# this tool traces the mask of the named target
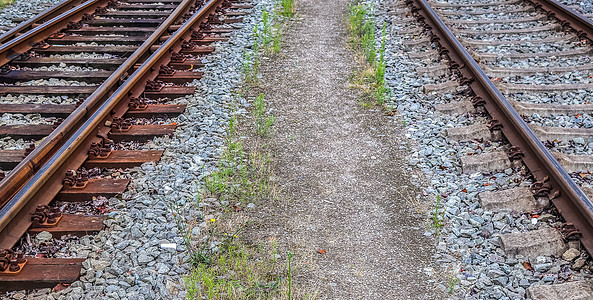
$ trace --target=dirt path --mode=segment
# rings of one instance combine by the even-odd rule
[[[349,88],[350,78],[356,65],[354,55],[347,48],[347,33],[343,22],[348,3],[344,0],[297,0],[299,20],[285,33],[282,58],[264,64],[262,81],[269,106],[277,117],[274,155],[280,198],[288,201],[276,207],[262,208],[267,216],[257,224],[259,235],[275,237],[289,249],[298,249],[304,263],[295,274],[294,285],[296,290],[315,292],[323,299],[412,299],[443,298],[436,291],[423,269],[428,266],[435,247],[434,240],[422,236],[427,226],[423,214],[415,212],[412,200],[419,191],[411,187],[405,154],[399,150],[402,135],[395,120],[387,117],[379,110],[366,109],[359,104],[357,92]],[[318,249],[327,250],[326,254],[316,254]]]

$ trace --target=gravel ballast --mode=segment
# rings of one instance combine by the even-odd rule
[[[495,150],[493,141],[486,143],[481,141],[459,142],[452,141],[444,135],[447,128],[473,124],[475,117],[466,114],[458,115],[443,114],[435,111],[434,104],[461,101],[463,97],[453,92],[439,96],[422,93],[423,84],[435,82],[430,75],[418,75],[414,69],[434,64],[408,58],[406,53],[425,50],[402,46],[403,41],[418,38],[413,35],[397,34],[399,28],[409,29],[409,25],[401,24],[395,17],[385,17],[386,2],[378,2],[377,23],[379,27],[386,21],[391,33],[387,38],[387,69],[386,78],[393,95],[391,105],[398,110],[400,120],[407,128],[407,136],[415,142],[411,147],[414,152],[409,159],[409,164],[418,167],[424,172],[425,184],[420,184],[425,194],[424,201],[432,204],[434,212],[437,196],[439,200],[438,214],[444,216],[444,226],[438,230],[439,238],[435,259],[444,268],[443,273],[450,278],[449,285],[440,287],[450,292],[450,296],[466,299],[519,299],[527,297],[526,289],[532,286],[560,283],[572,280],[576,281],[590,277],[589,264],[585,264],[587,255],[578,251],[576,260],[565,260],[559,257],[543,256],[532,258],[518,256],[512,257],[505,255],[498,239],[502,234],[524,232],[561,225],[560,220],[551,212],[542,213],[540,218],[533,218],[531,214],[516,212],[494,212],[482,209],[478,196],[479,192],[505,190],[515,187],[529,186],[532,182],[526,179],[514,168],[494,172],[463,174],[460,159],[470,154],[478,154]],[[537,33],[529,36],[543,38],[548,37],[548,33]],[[426,235],[438,234],[436,228],[428,228]],[[549,102],[549,100],[539,100],[534,95],[531,102]],[[534,270],[527,269],[523,263],[529,263]],[[545,80],[542,78],[527,78],[521,80]],[[567,101],[577,101],[568,97]],[[505,145],[498,145],[502,150]],[[428,217],[434,218],[430,212]]]
[[[245,49],[252,45],[252,28],[259,22],[262,8],[269,4],[265,1],[251,3],[256,6],[249,10],[242,23],[231,24],[236,30],[229,34],[229,41],[215,43],[216,51],[205,57],[204,77],[189,84],[197,87],[194,95],[173,100],[167,103],[185,103],[188,107],[183,114],[170,120],[179,124],[173,137],[159,137],[142,145],[137,149],[164,149],[165,153],[158,164],[150,163],[128,170],[111,170],[132,181],[126,192],[119,198],[109,199],[108,207],[112,209],[106,222],[106,229],[96,235],[73,239],[55,254],[56,257],[88,257],[84,263],[81,278],[66,289],[56,293],[46,289],[33,292],[27,296],[33,298],[38,297],[44,299],[80,298],[147,299],[182,299],[186,297],[183,276],[187,275],[190,269],[184,243],[185,232],[179,232],[177,212],[186,217],[183,221],[201,226],[204,221],[195,201],[197,183],[217,166],[217,158],[221,152],[228,122],[232,114],[246,112],[241,103],[237,103],[233,97],[233,90],[241,81],[241,67]],[[9,293],[16,299],[27,292]]]

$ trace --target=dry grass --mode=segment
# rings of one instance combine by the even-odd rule
[[[5,7],[14,3],[14,0],[0,0],[0,8],[1,8]]]

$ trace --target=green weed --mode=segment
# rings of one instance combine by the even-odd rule
[[[246,83],[254,84],[257,82],[258,66],[257,55],[251,52],[247,51],[246,50],[244,57],[241,68],[243,73],[243,77]]]
[[[267,253],[263,253],[256,249],[248,247],[233,237],[221,244],[220,250],[211,264],[199,264],[195,265],[189,276],[185,277],[185,282],[188,299],[259,299],[278,298],[282,293],[282,279],[285,275],[281,267],[275,263],[265,258]]]
[[[263,94],[259,94],[255,99],[253,112],[255,119],[255,130],[258,135],[263,137],[268,136],[271,132],[271,128],[275,121],[275,117],[273,115],[267,114],[266,107]]]
[[[453,293],[455,287],[460,281],[460,279],[454,276],[453,276],[449,279],[448,283],[448,287],[450,295],[452,293]]]
[[[272,31],[272,26],[270,18],[270,14],[265,8],[262,13],[262,28],[260,33],[261,41],[263,46],[266,47],[271,43],[273,38]]]
[[[294,14],[294,0],[280,0],[282,9],[281,14],[285,17],[292,17]]]
[[[281,44],[282,35],[282,31],[279,23],[278,23],[274,25],[274,30],[275,34],[273,35],[272,48],[272,53],[275,54],[279,53]]]
[[[445,212],[444,208],[443,211],[439,212],[440,209],[442,209],[441,204],[441,200],[440,195],[437,195],[434,212],[433,210],[432,215],[432,225],[435,229],[437,232],[437,236],[440,232],[440,227],[441,229],[444,225],[444,216]]]
[[[386,64],[385,60],[386,24],[384,23],[382,28],[381,47],[377,50],[375,46],[376,30],[376,24],[374,16],[374,8],[373,4],[366,4],[354,2],[349,4],[349,13],[348,18],[349,29],[351,33],[351,43],[357,49],[361,51],[365,59],[373,71],[372,74],[366,74],[369,72],[363,71],[359,76],[364,83],[370,85],[370,89],[369,94],[373,95],[379,104],[383,105],[390,92],[385,83],[385,76]]]

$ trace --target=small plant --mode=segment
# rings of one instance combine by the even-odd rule
[[[282,31],[278,22],[274,27],[274,30],[275,34],[273,35],[272,48],[272,53],[275,54],[279,53],[280,52],[280,48],[282,36]]]
[[[374,17],[368,16],[363,24],[362,31],[361,43],[364,54],[370,64],[373,65],[375,64],[376,55],[375,40],[375,21]],[[368,15],[372,14],[372,5],[366,12],[365,10],[365,15]]]
[[[273,36],[272,33],[272,27],[270,18],[270,14],[265,8],[262,13],[262,28],[260,36],[261,37],[262,45],[263,45],[265,49],[272,41]]]
[[[365,20],[366,12],[366,8],[361,4],[356,4],[350,3],[349,8],[349,25],[352,32],[354,38],[362,36],[362,30]]]
[[[378,50],[375,45],[376,29],[376,24],[374,16],[374,8],[373,4],[368,5],[356,2],[349,3],[349,24],[351,35],[351,41],[354,46],[361,51],[371,70],[371,72],[364,70],[359,74],[360,80],[358,81],[370,86],[369,91],[364,92],[373,96],[380,105],[384,105],[390,93],[389,89],[385,86],[385,76],[386,64],[385,60],[386,40],[386,24],[384,23],[382,29],[382,34],[381,45]]]
[[[277,248],[277,244],[276,240],[273,240],[273,251],[272,249],[273,262],[276,263]]]
[[[257,77],[259,70],[259,61],[260,39],[260,33],[257,23],[253,29],[253,36],[254,36],[252,48],[252,52],[247,51],[242,65],[244,76],[245,81],[250,84],[257,84]]]
[[[280,0],[281,2],[282,10],[281,14],[285,17],[292,17],[294,14],[294,9],[293,4],[294,6],[294,0]]]
[[[288,298],[289,300],[291,299],[292,283],[291,276],[292,278],[291,265],[291,260],[293,256],[293,253],[289,251],[287,252],[288,258]]]
[[[448,284],[449,293],[453,293],[455,287],[460,281],[460,279],[454,276],[453,276],[449,279]]]
[[[442,208],[440,203],[441,201],[440,195],[437,195],[434,212],[430,213],[432,214],[432,224],[435,229],[436,229],[438,235],[440,232],[440,228],[444,227],[444,217],[445,211],[440,212],[438,211]]]
[[[258,64],[257,60],[256,55],[248,51],[246,51],[244,57],[241,68],[243,73],[244,80],[249,83],[256,83],[257,79],[258,68]]]
[[[266,113],[266,105],[264,99],[264,94],[259,94],[256,98],[254,104],[254,108],[253,112],[255,119],[255,130],[257,134],[263,137],[269,135],[271,131],[272,126],[275,121],[275,117]]]
[[[254,25],[252,32],[253,39],[252,50],[245,53],[245,57],[242,64],[243,76],[247,85],[256,85],[258,81],[260,50],[262,50],[266,54],[276,54],[280,51],[280,47],[282,34],[281,24],[277,21],[277,11],[264,9],[262,13],[262,21]]]
[[[375,83],[377,87],[375,93],[378,102],[382,105],[385,103],[386,98],[390,95],[390,91],[386,86],[385,82],[386,60],[385,62],[386,39],[386,25],[387,24],[383,23],[381,43],[381,46],[379,50],[379,58],[375,65]]]

